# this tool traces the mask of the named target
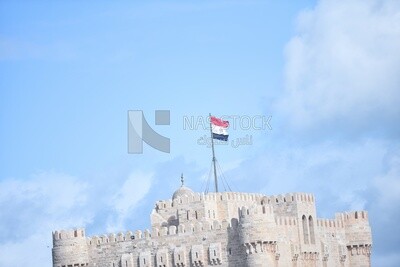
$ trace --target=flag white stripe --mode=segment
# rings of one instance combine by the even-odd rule
[[[221,135],[228,135],[228,133],[226,129],[226,128],[212,124],[212,133],[218,134]]]

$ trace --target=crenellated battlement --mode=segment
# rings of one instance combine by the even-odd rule
[[[244,218],[258,214],[258,211],[257,206],[247,207],[248,206],[243,206],[239,208],[239,214],[241,219]]]
[[[167,237],[168,236],[175,236],[185,234],[194,234],[213,231],[218,231],[222,230],[225,231],[232,227],[230,222],[226,220],[220,221],[215,220],[211,223],[206,221],[202,222],[180,224],[177,226],[172,225],[168,227],[153,227],[151,230],[147,229],[143,231],[139,230],[134,231],[136,232],[128,231],[126,233],[120,232],[118,234],[112,233],[106,235],[87,237],[86,239],[88,245],[99,245],[103,244],[128,241],[133,242],[142,240],[147,239],[147,240]]]
[[[129,231],[125,232],[127,233],[120,232],[116,234],[115,233],[111,233],[107,235],[105,234],[98,236],[87,237],[87,244],[90,245],[99,245],[103,244],[120,242],[131,241],[147,239],[151,239],[151,231],[147,229],[142,232],[141,230],[136,230],[135,232]]]
[[[278,217],[275,217],[275,221],[277,225],[282,226],[293,227],[297,227],[298,222],[296,217],[280,216],[276,216]]]
[[[176,235],[183,234],[187,234],[200,233],[206,231],[220,230],[222,229],[226,230],[227,228],[231,227],[230,223],[226,220],[221,221],[213,220],[212,222],[206,221],[199,221],[179,224],[178,226],[173,225],[169,226],[159,227],[152,227],[152,233],[151,237],[155,238],[158,237]]]
[[[156,210],[170,209],[171,208],[178,207],[181,205],[185,205],[198,202],[207,202],[230,201],[246,201],[261,202],[261,199],[266,196],[259,194],[252,193],[230,192],[223,192],[215,193],[211,192],[206,194],[202,193],[194,193],[190,195],[186,195],[178,196],[174,199],[163,200],[157,201],[156,206]]]
[[[209,193],[205,195],[205,200],[212,201],[252,201],[259,202],[264,195],[260,194],[251,193],[233,192],[220,192],[218,193]]]
[[[299,202],[315,204],[314,194],[304,193],[288,193],[286,194],[281,194],[277,195],[267,196],[268,202],[273,204],[276,203],[282,203]]]
[[[352,212],[336,213],[335,215],[335,219],[328,219],[318,218],[317,221],[317,226],[321,228],[344,228],[348,225],[355,226],[353,225],[364,224],[368,223],[368,215],[366,211],[350,211]]]
[[[80,229],[64,230],[56,231],[52,232],[53,241],[62,240],[72,239],[77,238],[84,238],[85,236],[85,229],[83,228],[78,228]]]
[[[238,209],[238,213],[239,213],[241,219],[251,218],[254,216],[261,215],[261,214],[265,216],[272,216],[274,215],[274,211],[273,206],[269,204],[264,204],[266,205],[253,205],[249,207],[247,206],[243,206]]]
[[[341,213],[337,213],[336,216],[336,217],[341,219],[342,220],[347,224],[358,223],[363,223],[368,222],[368,212],[366,211],[360,210],[362,211],[354,211]]]
[[[329,228],[344,228],[344,225],[343,220],[337,219],[326,219],[318,218],[317,221],[317,227],[328,229]]]

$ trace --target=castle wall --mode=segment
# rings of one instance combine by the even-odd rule
[[[314,198],[311,194],[297,193],[275,196],[265,196],[258,194],[230,193],[193,194],[180,196],[172,200],[159,201],[151,214],[151,230],[85,237],[83,229],[53,232],[53,267],[85,266],[134,267],[226,266],[232,267],[249,266],[253,267],[270,266],[308,267],[315,266],[327,267],[340,266],[346,267],[355,266],[370,266],[370,256],[372,244],[368,216],[365,211],[338,213],[333,220],[317,218]]]

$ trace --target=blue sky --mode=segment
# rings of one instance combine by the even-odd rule
[[[149,228],[149,215],[155,200],[169,198],[179,185],[180,173],[184,173],[187,185],[198,191],[202,190],[210,168],[211,150],[196,141],[209,130],[200,128],[194,130],[184,129],[184,117],[206,117],[210,112],[218,116],[235,115],[243,117],[270,116],[272,129],[229,129],[231,139],[252,135],[252,145],[216,147],[217,158],[234,190],[275,194],[297,191],[313,192],[316,196],[318,216],[333,217],[335,212],[356,209],[368,209],[373,232],[373,266],[399,266],[400,208],[397,204],[400,200],[400,49],[399,1],[321,1],[158,1],[100,2],[92,3],[35,1],[29,3],[5,1],[0,3],[0,215],[0,266],[42,266],[51,264],[51,230],[86,226],[88,235]],[[127,110],[143,110],[149,123],[155,130],[171,139],[171,154],[162,153],[145,145],[143,155],[127,154]],[[171,110],[171,126],[154,126],[154,112],[157,108]],[[31,253],[32,257],[19,257]]]

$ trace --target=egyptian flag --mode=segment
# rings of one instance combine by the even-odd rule
[[[228,134],[226,129],[229,127],[229,121],[225,121],[220,119],[213,116],[211,116],[212,135],[213,139],[216,139],[226,141],[228,140]]]

